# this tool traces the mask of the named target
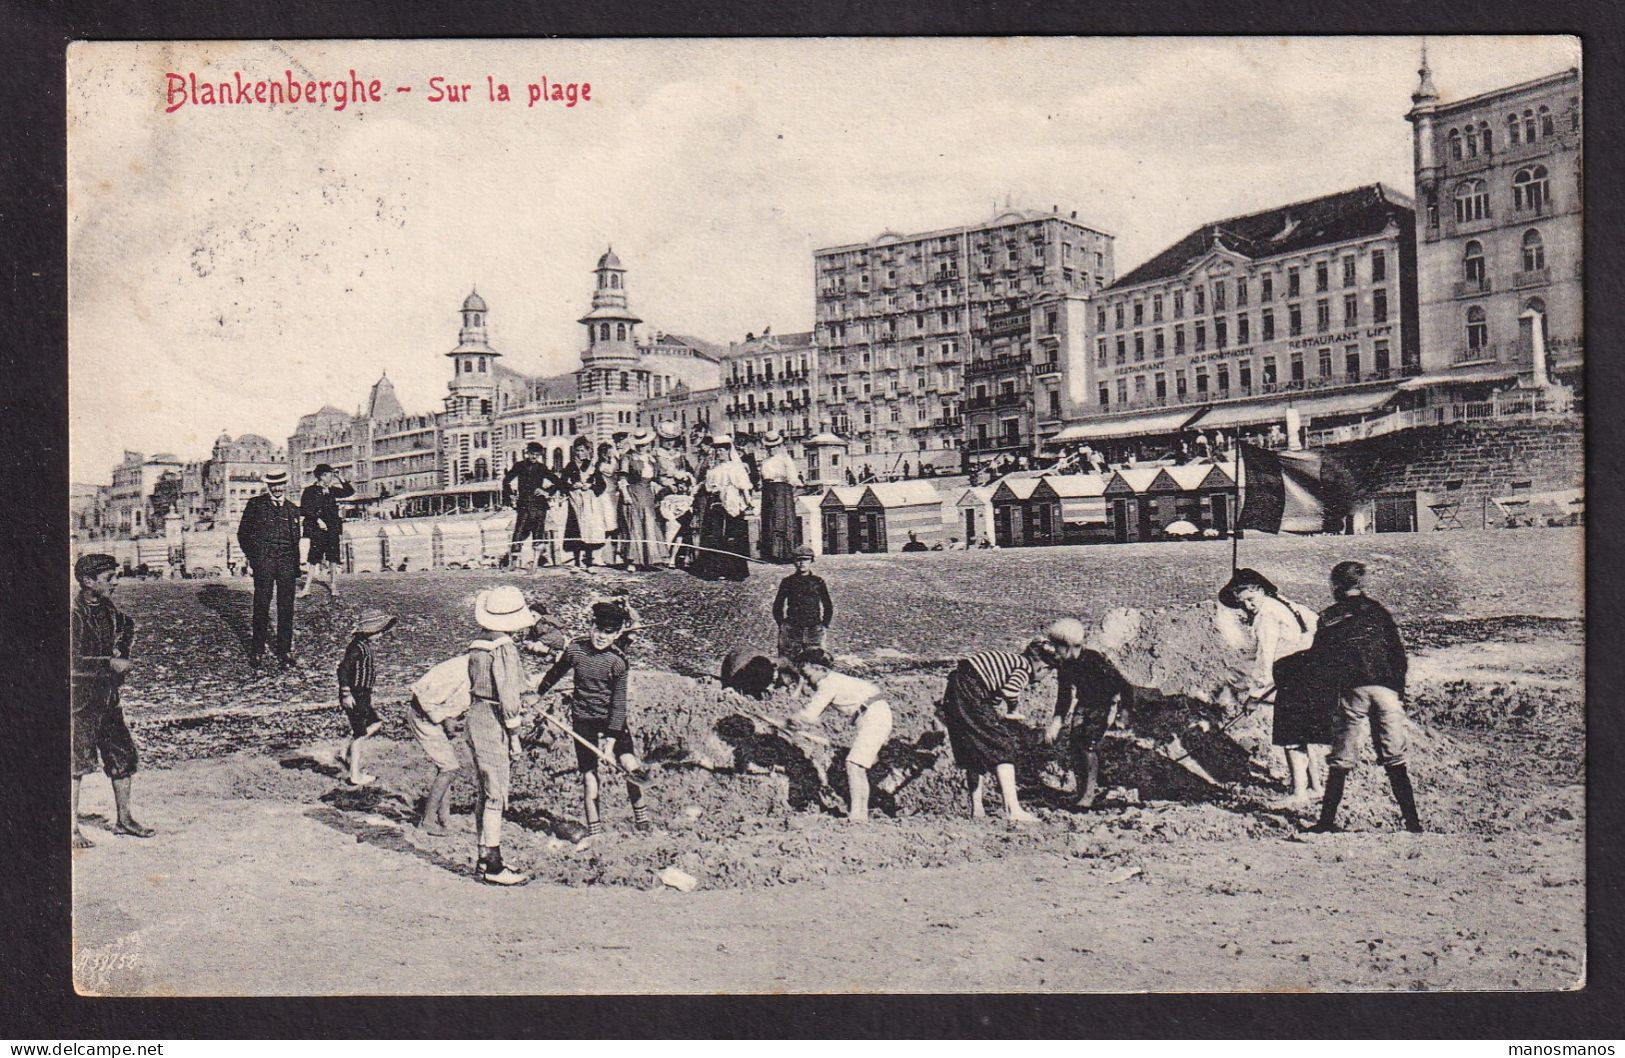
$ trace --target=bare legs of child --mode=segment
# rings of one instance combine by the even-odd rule
[[[589,836],[596,837],[603,833],[599,799],[599,776],[596,768],[582,772],[584,814],[588,827]],[[647,814],[647,807],[641,782],[628,777],[626,786],[636,829],[641,832],[650,832],[653,828]],[[620,765],[625,771],[633,775],[643,775],[643,767],[635,754],[623,753],[617,758]],[[605,755],[612,751],[606,747]]]
[[[845,766],[849,789],[849,800],[848,821],[855,823],[869,823],[868,807],[870,787],[868,769],[848,759]]]
[[[444,835],[450,822],[450,802],[451,788],[457,772],[437,769],[424,801],[423,812],[417,824],[425,833],[436,835]]]
[[[361,786],[369,785],[377,780],[376,776],[366,773],[363,767],[362,750],[367,740],[378,733],[382,726],[381,721],[368,726],[364,734],[350,739],[335,755],[337,760],[348,769],[348,780],[352,785]]]
[[[1038,819],[1021,807],[1018,797],[1014,764],[1001,763],[996,766],[995,771],[1009,820],[1017,823],[1034,822]],[[985,818],[985,772],[976,771],[967,773],[971,806],[972,818]]]

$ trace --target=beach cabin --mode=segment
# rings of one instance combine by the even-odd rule
[[[994,510],[991,500],[997,486],[977,486],[965,490],[956,501],[958,520],[958,530],[950,532],[950,536],[958,536],[967,548],[972,548],[984,536],[992,537],[994,530]]]
[[[389,571],[398,570],[404,561],[408,570],[420,571],[432,568],[434,559],[432,523],[407,521],[384,524],[379,531],[381,548],[382,568]]]
[[[863,486],[840,486],[827,489],[819,503],[823,554],[843,554],[875,550],[868,546],[860,546],[871,540],[878,529],[879,512],[872,512],[870,519],[860,520],[857,516],[857,506],[867,489]]]
[[[1029,523],[1047,524],[1054,527],[1050,542],[1064,544],[1095,542],[1111,539],[1105,488],[1109,478],[1096,474],[1046,476],[1039,479],[1027,502]]]
[[[1234,464],[1224,464],[1190,464],[1165,468],[1180,489],[1174,500],[1177,518],[1187,521],[1201,529],[1212,529],[1223,535],[1228,534],[1233,526],[1236,483],[1233,474]]]
[[[1103,494],[1107,502],[1113,538],[1116,542],[1144,541],[1156,539],[1161,533],[1162,528],[1179,518],[1174,511],[1173,497],[1179,492],[1179,486],[1164,466],[1123,468],[1115,472],[1107,482]]]
[[[475,522],[479,532],[480,553],[475,565],[496,565],[510,553],[512,532],[517,516],[513,510],[503,510],[479,517]]]
[[[871,550],[879,552],[889,551],[898,552],[908,541],[909,533],[913,532],[918,540],[927,546],[946,541],[943,516],[943,497],[930,482],[919,480],[871,484],[867,487],[857,506],[859,515],[867,520],[873,511],[879,513],[879,532]]]
[[[821,505],[821,495],[814,493],[797,497],[795,506],[798,523],[800,543],[811,548],[815,555],[825,553],[823,545]]]
[[[344,571],[348,573],[367,573],[376,572],[384,568],[384,536],[381,528],[373,523],[356,523],[343,526],[341,543]]]
[[[1040,479],[1033,477],[1022,478],[1006,477],[994,486],[990,501],[993,511],[993,543],[1002,548],[1028,546],[1036,546],[1039,542],[1048,543],[1054,527],[1045,517],[1029,518],[1027,503]]]
[[[230,533],[222,531],[194,531],[185,533],[183,537],[183,561],[186,568],[191,574],[206,573],[224,576],[233,547]]]
[[[432,553],[433,568],[478,568],[483,555],[481,529],[479,520],[467,517],[438,520],[433,524],[431,533]]]

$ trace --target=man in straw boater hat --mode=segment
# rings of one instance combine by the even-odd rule
[[[759,551],[762,558],[776,562],[790,562],[796,542],[798,524],[795,506],[798,489],[803,485],[803,478],[795,461],[784,448],[784,436],[777,430],[768,430],[760,439],[768,454],[759,469],[761,484],[761,521]]]
[[[339,565],[342,561],[342,521],[337,500],[354,496],[355,490],[330,464],[320,463],[314,469],[315,481],[302,492],[300,504],[304,520],[304,536],[310,542],[306,562],[309,568],[305,587],[297,594],[301,597],[309,594],[318,580],[324,581],[331,597],[337,597],[336,579]],[[317,577],[318,568],[325,573],[325,577]]]
[[[277,629],[274,649],[282,668],[287,669],[293,662],[292,650],[295,589],[300,569],[299,543],[302,529],[302,509],[288,498],[288,473],[279,469],[264,474],[265,491],[251,498],[245,506],[237,532],[238,542],[251,567],[254,585],[252,635],[249,651],[249,664],[257,669],[261,663],[269,632],[269,613],[273,592],[277,603]]]
[[[523,720],[523,697],[528,688],[524,668],[513,636],[531,628],[538,619],[517,587],[504,585],[480,592],[475,601],[475,622],[484,630],[470,642],[468,655],[469,703],[466,726],[479,783],[477,876],[486,883],[507,886],[523,884],[529,877],[504,866],[501,848],[501,829],[509,792],[512,757],[521,753],[519,729]]]
[[[543,462],[545,447],[536,440],[526,443],[524,457],[509,468],[502,481],[502,503],[513,505],[516,515],[509,552],[509,563],[512,568],[536,570],[537,564],[535,545],[544,539],[549,508],[549,491],[558,484],[556,476]]]
[[[130,667],[135,623],[114,604],[119,565],[111,555],[96,553],[79,556],[74,571],[79,589],[71,612],[72,665],[70,681],[72,762],[71,813],[73,848],[90,848],[94,844],[80,831],[78,809],[82,778],[96,770],[99,763],[112,782],[117,814],[114,833],[144,838],[155,832],[135,820],[130,809],[132,778],[139,758],[120,706],[119,689]]]

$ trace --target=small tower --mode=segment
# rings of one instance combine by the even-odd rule
[[[491,455],[492,418],[496,405],[498,352],[488,344],[485,330],[487,306],[476,290],[466,298],[460,310],[462,323],[457,347],[445,354],[453,363],[454,374],[449,383],[441,425],[443,430],[442,483],[450,486],[473,480],[486,480],[493,465]],[[372,395],[375,404],[381,387],[388,393],[388,403],[399,407],[388,379],[380,379]]]
[[[635,327],[643,321],[629,310],[625,281],[625,269],[610,247],[600,258],[594,271],[596,282],[589,313],[578,321],[588,328],[588,349],[583,355],[583,365],[590,367],[597,361],[635,361],[637,357]]]
[[[1434,115],[1439,96],[1433,82],[1424,38],[1422,45],[1417,87],[1411,98],[1413,105],[1406,117],[1413,125],[1413,158],[1417,204],[1417,224],[1421,235],[1437,230],[1439,223],[1438,183],[1440,166],[1435,140]]]
[[[448,384],[448,390],[455,396],[489,396],[495,381],[495,362],[501,354],[489,346],[486,337],[485,321],[488,311],[486,302],[474,291],[466,298],[461,309],[462,324],[457,347],[445,354],[454,361],[454,377]]]

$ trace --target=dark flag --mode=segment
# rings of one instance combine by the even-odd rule
[[[1242,506],[1237,521],[1240,529],[1254,529],[1272,533],[1336,531],[1348,511],[1355,488],[1349,474],[1333,459],[1319,452],[1280,452],[1244,443],[1240,444]]]

